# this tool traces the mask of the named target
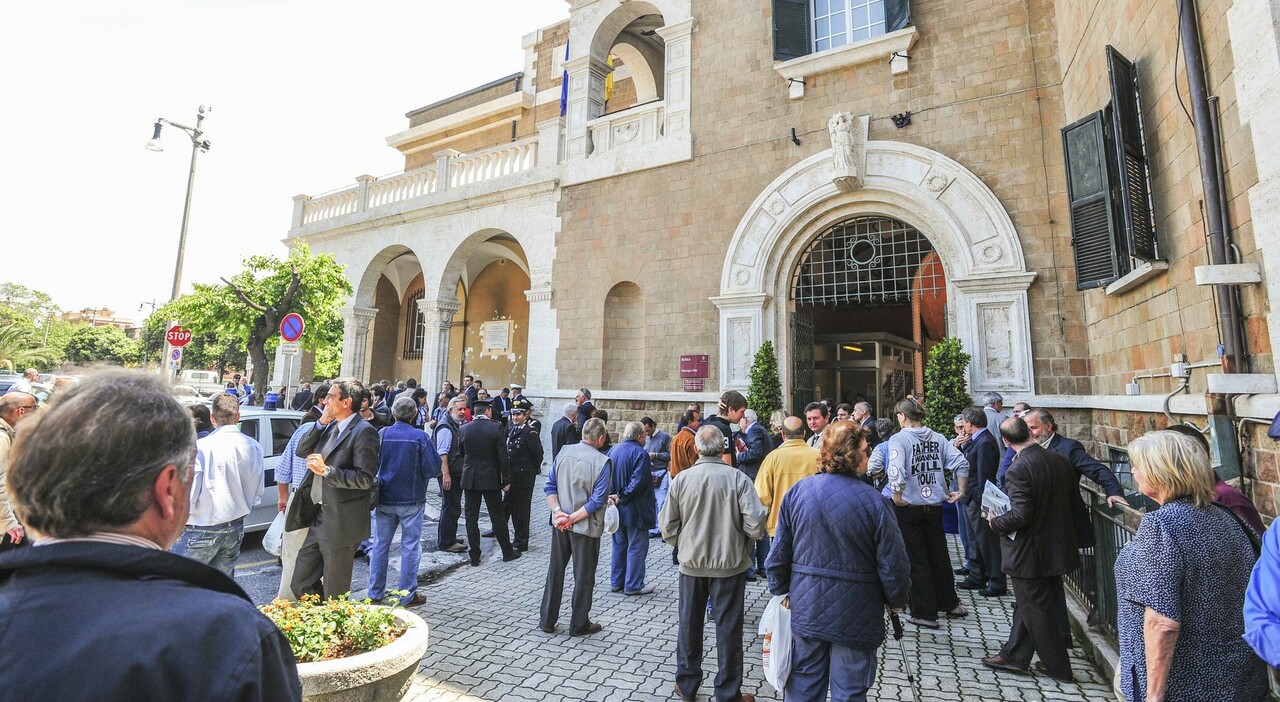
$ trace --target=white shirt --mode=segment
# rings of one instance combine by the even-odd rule
[[[32,394],[32,385],[25,377],[21,377],[11,385],[7,392],[20,392],[28,394]]]
[[[264,461],[261,446],[241,433],[238,425],[219,426],[206,437],[197,441],[197,453],[191,490],[191,507],[187,525],[211,526],[225,523],[248,515],[252,507],[260,502],[264,489]]]

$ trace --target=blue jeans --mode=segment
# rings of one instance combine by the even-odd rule
[[[647,529],[643,527],[631,527],[621,526],[613,535],[613,543],[611,567],[611,584],[614,589],[621,588],[627,592],[639,591],[645,587],[645,568],[649,542]]]
[[[417,579],[422,550],[421,541],[426,503],[412,505],[381,505],[374,511],[374,523],[373,542],[370,557],[370,583],[367,594],[370,599],[379,600],[385,596],[387,571],[391,541],[398,526],[401,531],[401,553],[399,590],[407,591],[400,599],[406,601],[415,595],[418,583]]]
[[[793,631],[791,670],[785,686],[784,698],[789,702],[822,702],[826,700],[829,686],[831,702],[865,702],[867,691],[873,683],[877,664],[876,649],[868,650],[854,649],[822,640],[805,637]]]
[[[669,489],[671,479],[668,471],[665,469],[661,471],[655,471],[651,474],[661,478],[660,484],[655,489],[655,494],[656,506],[655,517],[660,514],[666,499]],[[649,531],[650,535],[660,535],[660,531],[656,526]]]
[[[765,566],[771,544],[771,538],[767,534],[755,542],[753,549],[753,562],[746,572],[746,577],[749,580],[757,576],[767,579],[767,573]]]
[[[243,517],[226,523],[209,526],[201,526],[187,525],[182,534],[171,550],[175,554],[187,557],[215,568],[229,576],[234,578],[234,565],[239,555],[243,536]]]

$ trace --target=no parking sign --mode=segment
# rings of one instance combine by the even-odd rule
[[[170,370],[177,370],[181,368],[182,352],[183,354],[182,347],[175,347],[171,349],[168,359],[168,366]]]

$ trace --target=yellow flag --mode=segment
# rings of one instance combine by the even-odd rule
[[[604,99],[606,103],[611,99],[614,89],[614,78],[613,71],[611,71],[606,75],[604,93]],[[607,64],[610,68],[614,66],[614,55],[610,53],[607,58]]]

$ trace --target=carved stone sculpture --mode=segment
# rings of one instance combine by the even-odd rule
[[[828,127],[832,149],[833,182],[841,192],[854,192],[862,187],[861,175],[859,171],[858,144],[860,135],[864,140],[866,136],[856,132],[860,131],[855,125],[855,119],[851,112],[836,112],[829,120]]]

